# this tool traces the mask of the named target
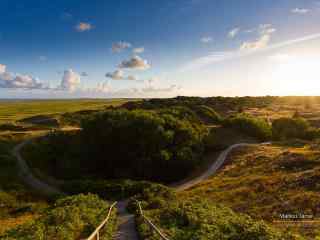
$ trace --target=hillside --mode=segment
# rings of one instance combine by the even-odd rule
[[[203,198],[213,203],[221,203],[237,212],[245,213],[256,219],[263,219],[271,223],[276,220],[280,220],[280,214],[299,214],[312,215],[314,220],[318,219],[320,211],[318,201],[320,194],[319,190],[320,168],[320,148],[318,142],[309,144],[301,143],[285,145],[281,144],[265,145],[258,145],[234,150],[232,154],[228,156],[229,161],[225,166],[222,171],[212,178],[181,194],[182,198],[192,199],[195,196]],[[311,229],[300,227],[298,223],[290,229],[299,232],[303,235],[315,236],[313,234],[317,228],[315,223]],[[280,229],[284,226],[278,225]]]

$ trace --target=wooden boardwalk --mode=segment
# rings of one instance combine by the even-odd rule
[[[126,208],[128,203],[128,200],[124,200],[126,201],[121,201],[117,204],[118,216],[119,225],[118,230],[115,235],[113,239],[116,240],[139,240],[138,234],[136,230],[135,221],[134,215],[127,212]]]

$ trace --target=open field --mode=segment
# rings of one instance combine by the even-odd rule
[[[74,112],[82,110],[97,110],[102,109],[108,106],[117,106],[124,103],[128,101],[124,99],[78,99],[76,100],[28,100],[6,101],[0,101],[0,124],[4,123],[13,122],[19,120],[37,115],[51,115],[64,113],[69,112]]]

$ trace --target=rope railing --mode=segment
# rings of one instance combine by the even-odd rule
[[[139,212],[141,216],[142,216],[144,220],[154,232],[158,234],[162,240],[169,240],[169,238],[168,238],[153,224],[143,213],[143,211],[141,205],[139,201],[136,201],[138,205],[139,209]]]
[[[107,223],[110,217],[112,211],[114,207],[117,203],[118,202],[115,202],[110,206],[107,216],[97,228],[92,233],[89,237],[84,240],[99,240],[100,238],[100,231]]]

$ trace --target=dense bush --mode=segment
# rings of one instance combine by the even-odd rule
[[[147,180],[167,182],[174,181],[186,176],[194,167],[200,163],[203,150],[203,140],[207,133],[207,129],[198,121],[191,121],[193,115],[183,109],[168,109],[159,112],[140,110],[111,110],[91,115],[81,122],[82,131],[63,133],[54,133],[49,137],[38,142],[37,148],[26,150],[26,159],[32,159],[33,164],[41,168],[46,168],[52,175],[64,178],[79,179],[85,175],[101,179],[126,179]]]
[[[241,214],[237,214],[230,209],[225,207],[210,204],[202,200],[198,199],[195,201],[175,201],[165,202],[165,205],[157,209],[144,212],[171,240],[200,240],[204,239],[239,240],[276,240],[289,239],[262,221],[257,221],[250,218],[249,216]],[[155,236],[145,224],[140,217],[137,222],[139,232],[143,239],[157,239]]]
[[[99,173],[108,178],[133,178],[146,180],[165,181],[173,181],[185,176],[200,160],[203,147],[202,141],[207,132],[205,128],[200,124],[180,119],[169,113],[156,113],[148,111],[137,110],[133,111],[121,110],[114,111],[106,111],[82,122],[82,129],[81,133],[82,145],[87,151],[86,156],[91,159],[87,164],[95,167],[94,171]]]
[[[196,113],[189,108],[184,106],[174,106],[176,107],[171,107],[165,108],[158,110],[158,112],[160,115],[167,114],[171,115],[181,120],[187,120],[192,124],[200,124],[201,122]]]
[[[202,120],[204,122],[208,124],[220,124],[222,121],[222,117],[215,111],[212,108],[205,105],[195,106],[195,111],[199,116]]]
[[[248,116],[244,114],[240,114],[229,118],[224,121],[224,126],[233,128],[237,130],[246,135],[254,137],[260,140],[269,140],[272,134],[272,130],[271,127],[265,120]]]
[[[93,230],[97,227],[106,216],[110,206],[108,203],[91,194],[87,195],[80,194],[82,195],[72,196],[57,200],[54,206],[39,218],[34,221],[20,226],[15,229],[9,231],[0,239],[13,240],[37,240],[48,239],[71,240],[88,237]],[[110,239],[106,237],[111,237],[115,227],[115,212],[113,212],[110,223],[104,237]]]
[[[75,180],[73,181],[67,181],[63,186],[63,191],[73,194],[86,193],[93,193],[104,199],[112,200],[116,200],[128,198],[135,195],[144,193],[148,189],[155,189],[160,185],[158,184],[145,181],[120,180]]]
[[[277,140],[284,140],[292,138],[306,138],[307,134],[310,129],[310,125],[309,124],[305,119],[301,118],[281,118],[273,121],[272,126],[272,134],[274,139]],[[313,133],[309,132],[309,136],[313,135],[311,134]]]

